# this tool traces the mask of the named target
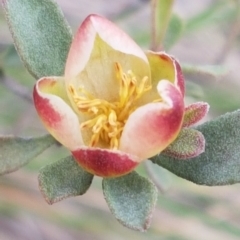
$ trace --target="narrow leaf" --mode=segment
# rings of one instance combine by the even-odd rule
[[[17,50],[22,60],[29,71],[35,78],[39,78],[43,76],[56,75],[62,75],[64,70],[65,63],[72,37],[70,28],[65,20],[61,11],[55,2],[48,0],[3,0],[3,5],[10,30]]]
[[[12,78],[18,83],[27,87],[32,88],[33,78],[29,73],[26,68],[24,68],[23,64],[19,58],[18,54],[14,46],[15,45],[10,45],[3,53],[0,58],[0,64],[2,69],[5,76]]]
[[[179,176],[198,184],[207,185],[211,186],[232,184],[240,182],[240,114],[240,110],[225,114],[214,120],[206,123],[195,128],[204,135],[206,141],[205,152],[199,156],[188,160],[183,161],[178,159],[161,155],[153,157],[151,160],[155,163],[165,168]]]
[[[205,75],[213,77],[218,77],[226,75],[228,73],[228,69],[226,67],[219,65],[199,65],[183,64],[182,67],[183,72],[186,74],[198,74]]]
[[[74,160],[72,156],[69,156],[61,160],[46,166],[40,170],[39,178],[39,186],[42,193],[46,201],[50,204],[60,201],[66,198],[74,196],[83,195],[88,189],[92,183],[93,175],[87,172],[81,168],[79,164]]]
[[[170,48],[174,46],[174,45],[179,39],[182,35],[184,28],[184,24],[182,19],[178,16],[174,14],[173,14],[171,18],[167,29],[165,38],[164,39],[164,48],[165,50],[169,50]]]
[[[157,198],[157,190],[153,183],[147,179],[138,175],[135,171],[129,174],[122,177],[116,178],[109,178],[103,179],[103,192],[106,200],[111,211],[118,221],[127,227],[134,230],[143,231],[147,230],[150,224],[151,219],[153,210],[155,206]]]
[[[238,4],[237,1],[226,1],[212,1],[212,5],[208,6],[202,11],[199,14],[195,15],[187,20],[186,28],[186,32],[194,32],[198,31],[202,28],[206,28],[206,26],[210,26],[217,23],[218,25],[219,23],[228,21],[236,16],[236,9],[237,9],[234,5],[234,4]]]
[[[191,97],[197,100],[200,99],[202,100],[204,98],[205,94],[205,90],[203,90],[203,87],[196,83],[188,81],[185,81],[186,87],[187,96],[190,97]]]
[[[223,114],[227,112],[231,112],[234,111],[239,108],[240,104],[239,90],[239,86],[237,84],[235,85],[233,84],[231,88],[227,86],[229,86],[226,81],[226,83],[221,86],[219,84],[216,88],[216,84],[211,84],[213,85],[208,84],[204,91],[206,95],[201,99],[203,99],[209,103],[214,112],[219,114]]]
[[[41,137],[35,138],[25,138],[10,136],[1,136],[0,139],[0,175],[8,173],[15,171],[21,167],[22,166],[26,164],[37,156],[50,146],[57,142],[55,141],[57,140],[53,139],[50,135],[46,135]]]

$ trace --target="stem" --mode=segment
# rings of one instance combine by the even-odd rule
[[[151,50],[155,50],[157,43],[156,26],[156,15],[157,1],[159,0],[151,0],[151,46],[150,48]]]
[[[150,168],[149,163],[145,162],[144,166],[145,166],[146,171],[150,178],[156,186],[160,193],[163,194],[166,192],[166,187],[158,180],[160,179],[157,179],[156,175],[153,171],[151,167]]]
[[[240,10],[239,3],[240,2],[236,1],[236,12],[237,12],[236,16],[237,16],[235,20],[231,25],[229,33],[227,34],[226,41],[223,46],[219,54],[216,58],[214,63],[217,64],[222,64],[225,60],[233,46],[236,43],[237,39],[237,38],[240,34]]]
[[[152,0],[151,2],[151,6],[152,14],[151,12],[152,17],[151,22],[152,35],[151,44],[151,49],[154,51],[158,51],[162,49],[163,47],[163,42],[169,23],[170,17],[171,17],[174,0]]]

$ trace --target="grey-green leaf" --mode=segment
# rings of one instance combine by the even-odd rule
[[[232,184],[240,182],[240,110],[220,116],[220,117],[214,120],[208,122],[195,128],[204,134],[206,143],[205,148],[205,152],[199,156],[188,160],[181,160],[161,155],[156,156],[151,159],[153,162],[167,169],[177,175],[198,184],[211,186]]]
[[[35,138],[25,138],[10,136],[1,136],[0,139],[0,175],[8,173],[15,171],[21,167],[22,166],[26,164],[49,147],[55,143],[56,143],[56,140],[51,137],[53,136],[47,135],[44,136]]]
[[[178,15],[174,14],[173,14],[170,20],[168,28],[166,32],[166,34],[164,40],[164,48],[165,50],[169,50],[170,48],[174,46],[174,45],[179,39],[182,35],[184,27],[184,25],[183,21]]]
[[[221,22],[225,22],[225,23],[232,19],[238,14],[237,5],[239,4],[238,1],[212,1],[211,4],[198,14],[195,14],[187,20],[186,27],[185,29],[187,33],[190,32],[194,32],[198,31],[202,28],[205,28],[214,24],[221,24]]]
[[[46,166],[40,170],[39,178],[39,186],[42,193],[46,201],[50,204],[60,201],[66,198],[74,196],[83,195],[88,189],[92,183],[93,175],[87,172],[81,168],[79,164],[74,160],[72,156],[69,156],[61,160]]]
[[[35,78],[39,78],[45,76],[55,75],[59,76],[63,75],[66,60],[70,45],[72,40],[72,36],[70,28],[65,20],[61,11],[55,2],[48,0],[3,0],[3,6],[5,10],[6,16],[11,33],[14,40],[15,46],[22,60],[29,71]]]
[[[215,77],[220,77],[225,75],[228,73],[228,69],[224,66],[220,65],[198,65],[184,64],[181,66],[184,73],[187,74],[192,74],[205,75]]]
[[[151,219],[153,210],[155,206],[157,198],[157,190],[154,184],[147,179],[138,175],[135,171],[129,174],[122,177],[114,178],[109,178],[103,179],[103,192],[106,200],[111,211],[118,221],[127,227],[134,230],[143,231],[147,230],[150,224]]]

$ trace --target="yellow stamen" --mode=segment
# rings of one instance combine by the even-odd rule
[[[79,88],[78,91],[71,85],[69,87],[69,92],[72,97],[73,101],[76,105],[78,110],[82,113],[89,114],[90,119],[80,124],[80,127],[82,130],[87,129],[91,129],[92,135],[90,142],[90,146],[96,146],[100,140],[104,142],[104,143],[108,144],[110,148],[117,149],[119,144],[119,140],[125,124],[129,116],[135,109],[135,102],[145,93],[151,89],[151,85],[147,76],[143,77],[139,82],[133,72],[130,70],[125,73],[119,63],[115,63],[116,77],[119,82],[119,99],[117,102],[111,103],[103,99],[98,99],[93,96],[83,88]]]

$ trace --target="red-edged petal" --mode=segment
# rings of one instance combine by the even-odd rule
[[[181,67],[179,63],[176,59],[172,57],[172,58],[174,62],[174,66],[176,74],[175,80],[175,84],[177,85],[181,92],[184,97],[185,93],[185,82],[183,74]]]
[[[124,175],[130,172],[139,164],[139,160],[137,157],[120,151],[104,149],[96,148],[85,147],[74,151],[72,153],[75,159],[80,165],[84,169],[89,172],[95,175],[103,177],[115,177],[119,176]]]
[[[204,118],[207,114],[209,110],[209,104],[205,102],[197,102],[190,105],[185,108],[185,112],[184,116],[183,125],[182,127],[189,127],[195,124]]]
[[[72,43],[67,60],[65,71],[66,88],[69,89],[69,85],[77,90],[83,88],[85,93],[88,93],[95,98],[103,99],[110,102],[114,102],[118,101],[120,84],[117,75],[119,75],[116,68],[116,63],[120,64],[124,73],[130,70],[135,74],[137,81],[147,77],[150,79],[150,70],[147,58],[145,54],[135,42],[116,26],[105,18],[95,15],[90,15],[83,23],[79,29]],[[74,109],[77,111],[76,100],[75,102],[72,95],[68,90],[68,95]]]
[[[114,24],[105,18],[97,15],[93,14],[87,17],[82,24],[78,30],[72,43],[69,54],[67,60],[65,71],[65,77],[70,78],[74,78],[83,70],[87,63],[91,55],[96,38],[98,36],[108,45],[115,50],[125,54],[131,55],[140,58],[148,64],[148,61],[144,53],[138,45],[124,32]]]
[[[184,79],[181,68],[177,60],[173,57],[169,55],[164,52],[157,52],[147,51],[146,54],[147,55],[151,70],[151,76],[153,88],[157,86],[158,82],[163,79],[167,80],[174,84],[181,92],[184,97],[185,90],[185,86]]]
[[[73,111],[70,106],[66,103],[67,99],[66,94],[64,88],[64,79],[56,77],[48,77],[46,78],[42,78],[38,80],[34,87],[33,96],[35,107],[38,113],[40,118],[47,129],[59,142],[70,150],[74,150],[79,147],[83,145],[82,137],[81,134],[77,115]]]
[[[150,103],[138,108],[132,113],[127,121],[125,126],[121,137],[120,142],[119,150],[123,151],[136,156],[143,160],[157,154],[167,147],[169,144],[175,140],[181,128],[183,118],[184,110],[184,105],[183,98],[181,93],[173,84],[166,80],[161,80],[157,86],[159,94],[162,98],[162,102]]]

